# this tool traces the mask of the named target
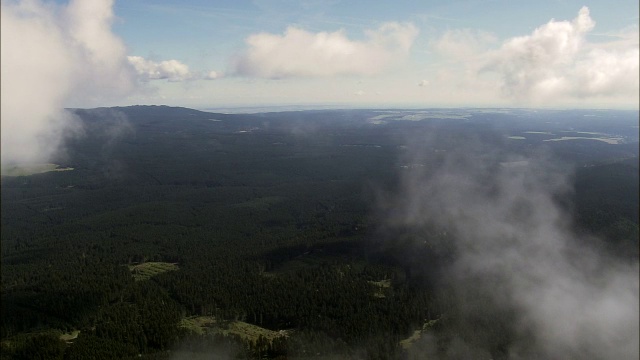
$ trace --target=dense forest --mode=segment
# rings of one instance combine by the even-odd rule
[[[638,262],[638,112],[629,111],[600,111],[597,117],[586,117],[586,111],[470,110],[389,111],[377,110],[339,110],[244,114],[218,114],[160,106],[136,106],[127,108],[71,109],[84,125],[84,135],[70,138],[45,173],[19,164],[3,169],[1,192],[1,300],[2,304],[1,351],[2,359],[167,359],[196,358],[316,358],[391,359],[414,358],[427,336],[433,339],[433,358],[465,358],[448,352],[451,343],[461,338],[472,348],[481,348],[494,359],[508,358],[510,347],[521,334],[514,324],[514,309],[489,302],[474,311],[459,306],[456,290],[440,279],[441,269],[457,254],[455,249],[434,243],[453,243],[452,236],[436,226],[417,231],[388,222],[397,210],[389,199],[402,192],[407,172],[439,170],[451,153],[480,152],[489,154],[498,165],[540,154],[565,166],[570,189],[554,195],[559,208],[569,214],[571,231],[584,238],[585,244],[624,263]]]

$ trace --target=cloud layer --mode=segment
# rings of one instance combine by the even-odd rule
[[[529,98],[536,100],[551,99],[558,96],[565,96],[577,98],[621,95],[638,96],[639,82],[639,53],[637,40],[616,47],[587,42],[586,36],[595,26],[587,7],[583,7],[573,21],[557,21],[553,20],[538,28],[530,35],[508,39],[497,51],[487,52],[484,70],[497,73],[502,81],[501,87],[504,94],[509,97],[524,99]]]
[[[362,41],[349,40],[343,31],[314,33],[295,27],[288,27],[283,36],[266,33],[252,35],[246,39],[247,49],[234,63],[234,72],[239,75],[268,78],[312,77],[343,75],[370,75],[377,74],[396,61],[406,57],[418,33],[417,29],[413,24],[385,23],[377,29],[365,32],[368,40]]]
[[[2,164],[9,162],[35,162],[46,161],[56,150],[65,137],[79,131],[76,122],[62,109],[70,98],[80,102],[91,103],[131,93],[136,85],[134,75],[125,58],[125,45],[109,31],[113,20],[112,0],[74,1],[63,7],[35,1],[2,2],[1,36],[2,88],[1,100],[2,142]]]
[[[2,164],[44,162],[60,150],[60,146],[66,137],[81,133],[80,126],[69,113],[62,109],[67,106],[102,106],[107,101],[121,99],[140,89],[142,84],[150,80],[163,79],[170,81],[181,81],[195,79],[213,79],[219,77],[214,71],[204,75],[191,72],[186,65],[176,60],[153,62],[137,56],[127,56],[127,50],[122,40],[112,32],[111,27],[114,18],[112,0],[72,0],[65,6],[33,0],[31,1],[2,1],[1,35],[2,91],[1,96],[2,154]]]
[[[517,336],[509,341],[508,358],[519,359],[550,358],[629,359],[638,357],[639,315],[639,296],[638,263],[625,263],[603,255],[589,247],[588,242],[573,233],[569,225],[570,219],[556,203],[556,195],[570,191],[567,170],[543,156],[516,159],[480,144],[469,142],[469,146],[446,155],[435,167],[416,167],[405,172],[403,192],[393,203],[390,221],[392,227],[405,226],[414,234],[447,234],[444,238],[429,236],[425,238],[431,253],[454,248],[452,259],[439,276],[441,282],[455,289],[455,298],[448,301],[460,314],[459,334],[479,331],[469,326],[469,320],[491,309],[509,309],[514,312],[509,322]],[[472,352],[464,358],[479,358],[489,350],[486,343],[479,344],[458,344],[454,346]],[[419,156],[410,156],[409,163],[425,163],[425,159]],[[430,147],[417,146],[416,154]],[[420,351],[431,351],[427,343]]]

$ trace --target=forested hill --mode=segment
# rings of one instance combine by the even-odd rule
[[[205,118],[209,118],[212,114],[216,115],[216,114],[183,107],[174,107],[163,105],[133,105],[135,106],[115,107],[104,107],[92,109],[67,109],[77,113],[84,118],[92,113],[108,111],[119,111],[132,118],[137,120],[150,117],[155,118],[166,118],[164,117],[178,118],[186,116],[195,116]]]
[[[117,107],[88,109],[67,109],[71,112],[79,116],[85,125],[97,122],[106,122],[113,121],[114,117],[128,122],[133,125],[138,126],[150,125],[157,126],[177,126],[183,129],[187,129],[201,123],[209,124],[226,120],[233,120],[233,128],[228,128],[231,130],[236,130],[245,125],[250,124],[255,124],[258,118],[254,115],[248,114],[239,115],[206,112],[188,108],[180,107],[173,107],[161,105],[136,105],[138,106]],[[228,123],[224,125],[232,125]]]
[[[127,358],[170,359],[218,354],[232,358],[311,358],[372,359],[422,358],[426,352],[440,358],[456,357],[449,350],[464,341],[467,351],[504,360],[516,343],[529,358],[541,357],[536,344],[521,340],[530,335],[515,326],[518,307],[495,303],[486,293],[462,298],[440,275],[456,255],[453,233],[425,223],[417,230],[395,219],[408,201],[396,200],[412,186],[423,184],[457,156],[480,156],[492,170],[527,165],[525,160],[542,154],[563,165],[571,188],[556,197],[577,231],[603,239],[602,252],[628,262],[638,261],[638,156],[637,111],[535,111],[515,109],[339,110],[298,111],[251,114],[222,114],[165,106],[126,107],[71,110],[83,124],[84,134],[70,138],[51,164],[38,164],[45,172],[32,170],[33,165],[16,164],[13,174],[2,174],[1,198],[1,358],[6,359],[120,359]]]
[[[110,116],[117,114],[123,115],[134,124],[165,124],[176,122],[188,127],[199,121],[219,122],[226,120],[226,124],[216,124],[222,128],[240,130],[244,126],[259,126],[264,130],[300,130],[300,126],[307,130],[317,129],[318,127],[331,126],[340,128],[366,125],[368,118],[379,115],[380,111],[372,110],[314,110],[240,114],[233,114],[208,112],[182,107],[173,107],[161,105],[135,105],[137,106],[116,107],[89,109],[67,109],[79,116],[84,122],[99,121],[105,121],[105,115],[110,114]]]

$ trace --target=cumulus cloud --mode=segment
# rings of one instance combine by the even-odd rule
[[[103,105],[105,101],[122,98],[140,89],[140,84],[152,79],[166,79],[171,82],[195,79],[212,79],[220,76],[214,72],[203,75],[190,71],[187,65],[175,60],[162,61],[158,63],[135,56],[127,56],[126,45],[110,30],[114,18],[112,0],[73,0],[64,5],[36,0],[2,1],[1,24],[1,82],[2,164],[47,161],[58,151],[65,138],[81,133],[82,129],[72,115],[63,109],[70,106]]]
[[[157,80],[166,80],[170,82],[177,82],[202,79],[207,80],[212,80],[222,77],[215,71],[211,71],[205,74],[191,71],[187,65],[177,60],[166,60],[158,62],[152,61],[139,56],[128,56],[127,60],[133,67],[138,75],[138,79],[142,81]]]
[[[411,167],[405,171],[402,194],[384,203],[391,204],[388,219],[391,227],[405,227],[428,245],[429,253],[446,253],[450,255],[438,278],[444,286],[454,288],[453,297],[447,300],[450,307],[443,320],[458,333],[481,338],[476,344],[461,338],[449,342],[451,352],[466,352],[465,358],[488,358],[488,339],[510,345],[503,350],[509,359],[551,358],[592,359],[638,359],[639,313],[639,263],[622,262],[591,249],[589,242],[571,231],[570,220],[556,200],[558,195],[570,191],[568,170],[543,155],[526,158],[514,158],[486,146],[469,142],[468,147],[454,151],[435,161],[430,161],[422,155],[429,146],[417,146],[406,161],[410,163],[428,163],[437,165]],[[425,336],[422,345],[413,350],[416,359],[443,347],[431,336]],[[482,329],[496,328],[497,314],[507,315],[506,325],[513,328],[502,333],[481,334]],[[414,266],[429,266],[426,259]],[[453,313],[459,314],[457,324]]]
[[[267,78],[312,77],[343,75],[372,75],[380,72],[396,61],[406,57],[418,33],[417,27],[408,23],[387,23],[374,30],[366,31],[366,41],[357,41],[349,39],[343,31],[313,33],[293,26],[288,28],[283,35],[265,33],[253,34],[245,40],[249,48],[237,58],[234,64],[234,72],[240,75]]]
[[[600,95],[633,94],[638,93],[639,83],[639,66],[640,52],[637,46],[635,49],[621,50],[614,50],[594,49],[587,53],[584,59],[576,61],[575,67],[573,71],[569,73],[571,77],[575,78],[575,82],[569,87],[569,91],[581,97]]]
[[[65,36],[70,37],[75,49],[66,49],[66,51],[74,51],[79,53],[71,55],[75,57],[74,74],[71,80],[75,82],[75,97],[79,94],[90,94],[92,99],[117,98],[132,91],[135,86],[132,72],[125,59],[127,49],[122,40],[110,31],[114,16],[112,9],[113,1],[98,0],[84,1],[73,0],[69,3],[62,13],[58,21]]]
[[[135,69],[138,75],[144,80],[149,80],[166,79],[169,81],[181,81],[193,79],[195,76],[189,69],[187,65],[176,60],[169,60],[158,62],[151,61],[139,56],[128,56],[127,58],[129,62]]]
[[[1,41],[2,83],[1,106],[2,144],[2,164],[9,162],[33,162],[46,161],[57,149],[65,137],[80,131],[72,116],[62,109],[71,101],[90,103],[98,99],[102,100],[130,93],[136,85],[133,71],[126,61],[124,43],[109,30],[113,19],[112,4],[111,0],[73,1],[64,6],[32,0],[15,2],[1,2]]]
[[[560,96],[566,96],[576,98],[619,95],[638,98],[639,90],[639,53],[637,40],[613,43],[587,43],[586,36],[595,26],[587,7],[583,7],[573,21],[551,21],[535,30],[530,35],[512,38],[507,41],[497,50],[487,53],[483,71],[496,72],[502,80],[502,91],[506,96],[523,99],[545,100]]]

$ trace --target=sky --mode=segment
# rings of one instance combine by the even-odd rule
[[[638,2],[634,0],[596,1],[550,0],[536,1],[490,0],[420,1],[258,0],[252,1],[86,0],[82,1],[2,0],[2,93],[12,93],[6,100],[25,105],[33,93],[64,107],[86,107],[139,104],[162,104],[202,108],[303,105],[357,107],[467,107],[639,108]]]

